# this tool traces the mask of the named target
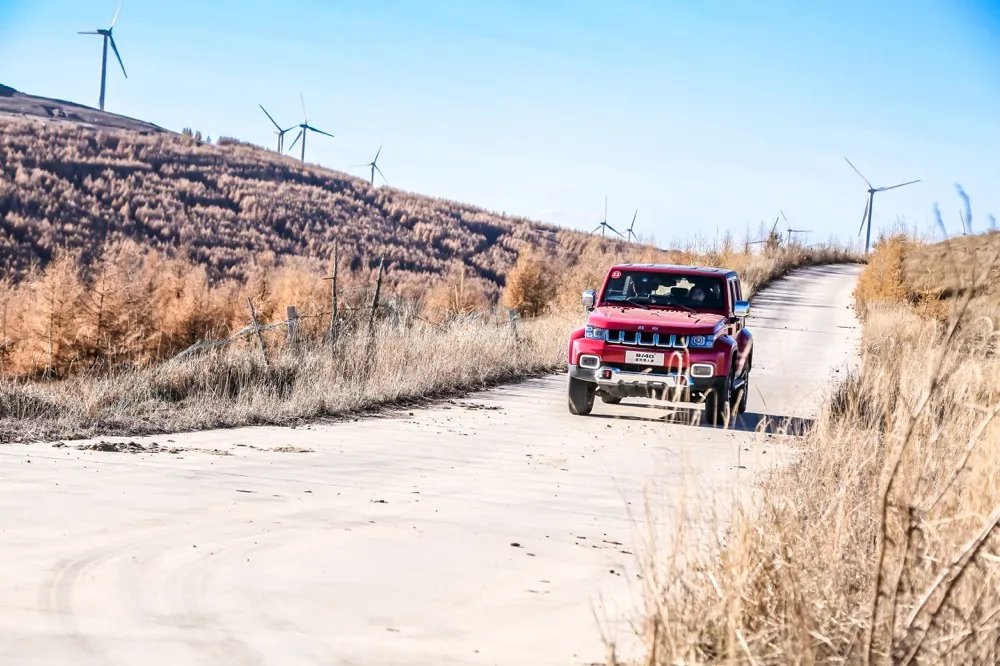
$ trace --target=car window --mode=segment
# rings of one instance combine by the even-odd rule
[[[634,301],[651,306],[674,306],[695,309],[724,309],[725,305],[723,296],[724,280],[711,276],[687,275],[677,275],[668,273],[635,271],[614,271],[610,274],[601,302],[619,302]]]

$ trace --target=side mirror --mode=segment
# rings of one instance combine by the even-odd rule
[[[750,303],[746,301],[737,301],[734,305],[733,316],[738,319],[742,319],[746,318],[749,314],[750,310]]]
[[[582,291],[582,304],[588,311],[593,310],[596,302],[596,293],[593,289]]]

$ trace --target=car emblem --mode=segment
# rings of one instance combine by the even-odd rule
[[[612,279],[617,279],[621,277],[621,272],[619,271],[613,271],[611,274]]]

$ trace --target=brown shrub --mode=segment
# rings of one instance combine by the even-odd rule
[[[468,314],[486,309],[488,301],[484,291],[483,285],[468,277],[466,266],[459,264],[454,264],[445,276],[434,284],[427,292],[423,302],[426,312],[431,316],[437,319],[446,319]]]
[[[908,292],[903,280],[903,260],[909,244],[905,237],[897,235],[878,241],[869,259],[866,269],[860,277],[854,293],[854,298],[859,315],[864,317],[869,307],[876,303],[901,303],[908,300]]]
[[[522,316],[535,317],[547,312],[550,304],[558,293],[556,268],[548,261],[533,251],[523,252],[508,276],[502,299],[502,305],[518,312]]]

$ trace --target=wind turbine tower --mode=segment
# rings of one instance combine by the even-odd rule
[[[868,187],[868,197],[859,230],[859,236],[867,221],[867,229],[865,245],[865,253],[869,253],[871,232],[871,225],[874,196],[877,193],[920,182],[920,180],[914,180],[887,187],[882,187],[876,188],[868,180],[845,156],[845,160],[848,164],[864,181]]]
[[[334,139],[334,135],[321,130],[309,124],[304,103],[304,97],[300,93],[300,98],[302,103],[303,117],[303,122],[297,126],[301,129],[293,141],[289,149],[290,150],[294,148],[295,144],[301,140],[301,162],[305,161],[306,138],[307,132],[312,131]]]
[[[125,77],[127,77],[123,62],[114,40],[113,35],[113,29],[118,19],[122,6],[124,0],[120,0],[118,7],[108,28],[104,29],[98,29],[94,31],[82,31],[77,34],[94,35],[100,35],[103,39],[103,46],[101,70],[101,77],[99,101],[99,107],[102,112],[105,108],[105,101],[108,47],[110,45]]]
[[[605,197],[604,208],[604,217],[601,223],[595,227],[592,233],[596,233],[600,229],[603,238],[606,234],[606,230],[610,230],[619,236],[624,239],[626,237],[618,231],[607,222],[607,197]]]

